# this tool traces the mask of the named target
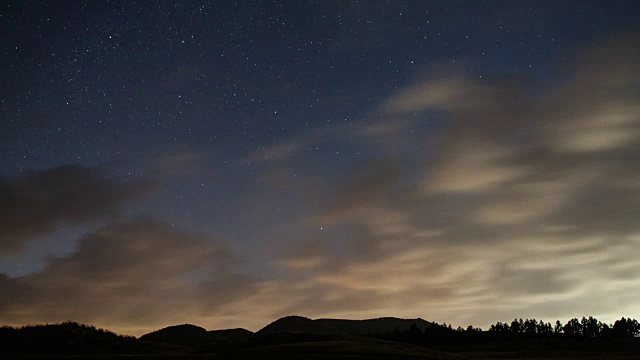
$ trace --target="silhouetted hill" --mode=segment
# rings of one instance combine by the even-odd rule
[[[148,341],[159,342],[183,346],[190,347],[195,347],[208,342],[210,338],[207,330],[201,327],[189,324],[182,325],[171,326],[143,335],[139,339],[143,341]]]
[[[235,329],[229,329],[208,331],[207,333],[210,338],[216,341],[220,341],[239,342],[245,341],[254,335],[254,333],[248,330],[241,328],[237,328]]]
[[[0,354],[43,355],[86,355],[109,354],[132,354],[149,353],[150,349],[139,343],[134,337],[122,336],[103,329],[97,329],[93,326],[69,322],[59,324],[35,325],[18,328],[4,327],[0,328]]]
[[[396,329],[403,331],[407,330],[413,325],[423,330],[428,328],[434,324],[422,319],[403,319],[390,317],[362,320],[324,319],[313,320],[305,317],[295,316],[287,316],[273,322],[257,332],[259,335],[279,333],[298,333],[321,334],[336,334],[360,336],[364,335],[390,332]]]
[[[260,330],[256,334],[260,335],[280,333],[298,333],[321,334],[346,334],[339,329],[335,328],[323,323],[305,317],[297,316],[288,316],[279,319],[271,323]]]
[[[351,335],[364,335],[389,332],[397,329],[400,331],[405,331],[409,329],[414,325],[421,330],[425,330],[435,324],[419,318],[415,319],[403,319],[391,317],[380,318],[363,320],[324,319],[319,319],[314,321],[317,322]]]
[[[220,344],[235,344],[245,342],[249,337],[253,336],[253,332],[242,328],[208,331],[198,326],[187,324],[167,327],[144,335],[139,338],[140,340],[172,344],[197,349],[208,349]]]

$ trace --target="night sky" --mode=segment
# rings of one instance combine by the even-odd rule
[[[520,316],[551,321],[591,315],[609,323],[623,316],[638,316],[640,289],[640,11],[638,1],[326,1],[317,1],[25,1],[2,5],[0,161],[0,325],[78,321],[134,336],[172,324],[193,323],[209,329],[240,327],[256,330],[283,315],[361,319],[385,316],[420,317],[432,321],[483,327]]]

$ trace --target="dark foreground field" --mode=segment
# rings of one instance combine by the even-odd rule
[[[315,360],[344,359],[355,360],[375,359],[419,360],[436,359],[440,360],[449,359],[498,359],[502,360],[515,359],[528,359],[532,360],[543,359],[572,360],[605,359],[615,360],[640,359],[640,355],[636,354],[632,351],[619,351],[545,350],[474,352],[448,353],[411,345],[366,339],[355,341],[327,341],[277,345],[246,349],[236,349],[207,354],[144,355],[91,355],[57,356],[34,355],[30,356],[13,355],[2,359],[65,360],[85,359],[106,360],[220,360],[224,359],[237,360],[278,360],[311,359]]]
[[[19,359],[48,360],[71,360],[84,359],[107,360],[220,360],[224,359],[237,360],[282,360],[305,359],[319,360],[342,359],[348,360],[383,359],[398,360],[461,359],[477,360],[482,359],[497,359],[504,360],[517,359],[540,360],[544,359],[553,360],[581,360],[602,359],[617,360],[640,359],[639,355],[626,352],[583,352],[577,351],[567,352],[545,351],[503,352],[464,353],[456,354],[404,354],[376,353],[372,348],[368,351],[356,352],[344,351],[338,348],[323,350],[316,352],[317,348],[301,349],[294,350],[290,349],[280,352],[280,349],[267,349],[263,351],[241,352],[236,353],[197,355],[176,355],[172,356],[164,355],[107,355],[85,356],[41,356],[7,357],[6,360]]]

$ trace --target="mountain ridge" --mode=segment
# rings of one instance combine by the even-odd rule
[[[183,330],[200,334],[210,333],[215,334],[221,334],[233,331],[241,331],[245,333],[258,334],[285,332],[297,332],[360,335],[361,331],[356,330],[361,325],[365,325],[376,324],[380,331],[393,331],[397,326],[400,331],[405,330],[414,324],[422,330],[436,324],[420,318],[410,318],[384,317],[365,319],[354,319],[322,318],[314,319],[298,315],[289,315],[277,319],[254,332],[243,328],[222,329],[208,330],[197,325],[189,324],[171,325],[148,333],[140,336],[139,339],[147,338],[152,335],[172,332],[176,330]],[[354,328],[359,334],[351,334]]]
[[[352,319],[318,318],[314,319],[297,315],[290,315],[277,319],[255,332],[241,328],[229,329],[207,330],[197,325],[187,324],[169,326],[140,336],[139,340],[167,343],[182,346],[202,346],[208,343],[224,342],[242,342],[252,338],[269,335],[287,333],[325,335],[358,336],[389,332],[396,330],[405,331],[414,326],[423,330],[435,324],[420,318],[410,319],[405,319],[394,317],[384,317],[358,320]]]

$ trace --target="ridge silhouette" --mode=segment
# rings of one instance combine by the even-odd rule
[[[300,316],[287,316],[276,320],[255,332],[240,328],[216,330],[210,330],[191,324],[169,326],[135,338],[121,335],[89,325],[70,322],[55,324],[23,326],[19,328],[0,326],[0,358],[12,358],[50,356],[109,356],[134,355],[141,359],[151,355],[154,359],[169,358],[185,358],[203,355],[212,359],[232,358],[236,359],[308,357],[312,355],[315,359],[342,357],[353,359],[378,358],[437,359],[460,358],[447,353],[462,354],[472,353],[486,355],[498,352],[515,352],[513,358],[537,356],[547,357],[562,356],[576,357],[596,355],[619,359],[631,358],[640,352],[640,322],[631,318],[622,318],[611,325],[603,323],[592,317],[573,318],[563,324],[557,320],[554,325],[533,319],[515,319],[509,323],[498,322],[485,331],[471,326],[454,329],[450,325],[433,323],[422,319],[404,319],[389,317],[361,320],[331,319],[312,319]]]

